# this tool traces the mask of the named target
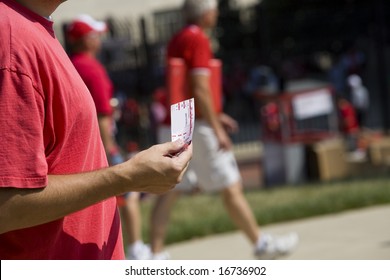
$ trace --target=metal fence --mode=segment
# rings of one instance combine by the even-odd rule
[[[288,74],[285,79],[302,77],[309,71],[319,73],[319,69],[307,64],[312,62],[307,53],[300,54],[288,59],[288,64],[281,64],[286,58],[287,53],[283,53],[289,41],[285,40],[283,44],[272,46],[270,38],[270,30],[266,20],[275,20],[278,14],[268,15],[265,8],[277,9],[270,4],[263,6],[259,5],[238,9],[221,7],[219,23],[213,35],[213,41],[217,43],[216,56],[223,61],[224,110],[238,120],[241,127],[240,133],[231,136],[235,143],[261,140],[262,135],[259,103],[245,89],[250,74],[250,70],[262,64],[268,64],[274,71],[277,76],[283,76],[282,72]],[[123,102],[127,99],[135,100],[140,108],[149,108],[153,98],[153,92],[165,83],[165,47],[169,39],[177,30],[183,26],[183,20],[178,9],[156,11],[138,21],[128,19],[108,18],[110,32],[105,38],[100,58],[106,67],[115,85],[117,95]],[[139,127],[132,130],[132,134],[140,134],[132,137],[131,141],[137,141],[142,148],[154,143],[153,120],[147,121],[145,115],[139,119],[143,122],[135,124]],[[313,125],[302,122],[297,124],[299,129]],[[302,17],[307,15],[295,11],[294,14]],[[294,51],[299,51],[299,47],[295,41]],[[126,130],[126,126],[122,124],[120,128]],[[143,115],[149,113],[142,109]]]
[[[153,91],[165,84],[165,51],[166,45],[171,36],[184,25],[179,10],[167,10],[154,13],[151,17],[146,17],[137,22],[127,19],[107,18],[110,31],[104,39],[100,59],[105,66],[115,86],[115,93],[120,102],[119,115],[128,114],[125,110],[129,110],[124,103],[129,100],[134,100],[138,107],[136,114],[140,114],[139,107],[148,109],[153,99]],[[239,92],[225,98],[225,110],[238,120],[241,128],[239,132],[231,136],[235,143],[254,141],[260,140],[260,128],[256,108],[251,108],[251,113],[244,107],[249,106],[253,107],[253,103]],[[155,143],[155,128],[153,120],[145,121],[145,116],[141,117],[138,116],[138,120],[143,120],[143,123],[136,122],[130,123],[123,122],[122,117],[118,118],[118,140],[125,150],[129,142],[137,142],[141,149]],[[226,64],[226,69],[233,69]],[[151,113],[143,111],[143,115]]]

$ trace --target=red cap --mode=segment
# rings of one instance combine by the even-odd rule
[[[92,32],[96,32],[101,33],[107,31],[107,27],[106,23],[102,21],[98,21],[94,19],[90,16],[85,14],[79,16],[72,21],[68,26],[67,30],[67,34],[66,34],[69,40],[74,41],[78,40]]]

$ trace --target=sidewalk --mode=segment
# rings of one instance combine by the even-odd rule
[[[390,204],[386,205],[370,207],[328,215],[305,219],[284,223],[274,224],[262,227],[263,231],[278,235],[290,231],[296,231],[300,238],[300,244],[294,252],[284,259],[299,260],[373,260],[381,259],[390,260]],[[253,259],[251,246],[243,234],[238,232],[217,235],[174,244],[166,247],[173,260],[200,260],[204,259],[215,260],[238,260]]]

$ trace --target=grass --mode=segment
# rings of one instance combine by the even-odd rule
[[[285,186],[268,189],[261,189],[244,193],[260,225],[305,218],[313,216],[326,214],[375,205],[390,203],[390,177],[382,176],[373,178],[365,178],[327,183],[316,183],[297,186]],[[223,206],[219,195],[196,194],[191,196],[182,196],[176,203],[172,211],[166,239],[167,244],[204,236],[231,231],[236,229],[229,218]],[[149,224],[152,200],[144,200],[142,204],[143,226],[144,240],[149,243]]]

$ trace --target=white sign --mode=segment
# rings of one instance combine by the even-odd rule
[[[292,102],[294,113],[294,117],[299,120],[330,114],[333,110],[333,105],[331,93],[328,89],[320,89],[314,91],[308,92],[297,96],[293,98]]]

